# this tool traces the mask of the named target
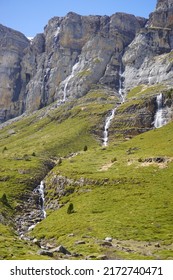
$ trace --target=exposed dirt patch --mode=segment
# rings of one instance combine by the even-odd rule
[[[102,166],[99,170],[100,171],[107,171],[114,163],[115,162],[110,162]]]

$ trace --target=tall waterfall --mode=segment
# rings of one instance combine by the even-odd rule
[[[166,125],[166,121],[163,116],[163,95],[161,92],[158,96],[157,94],[156,100],[157,106],[157,110],[155,116],[154,122],[154,126],[155,128],[159,128],[163,126],[165,123]]]
[[[67,98],[67,88],[69,81],[74,77],[77,67],[78,69],[79,62],[78,62],[72,67],[72,71],[70,75],[65,79],[64,83],[65,83],[64,87],[63,96],[63,102],[65,102]]]
[[[106,118],[104,127],[103,138],[103,146],[107,146],[108,144],[108,131],[111,124],[111,122],[113,119],[115,115],[116,110],[118,106],[118,104],[111,112],[111,114]],[[119,76],[119,87],[118,91],[120,98],[120,104],[124,103],[125,99],[123,94],[122,91],[123,84],[122,83],[122,67],[120,63]]]

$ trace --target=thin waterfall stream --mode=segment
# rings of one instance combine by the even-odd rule
[[[156,100],[157,106],[157,110],[155,116],[154,122],[154,126],[155,128],[159,128],[166,124],[166,121],[164,117],[163,116],[163,95],[161,92],[158,96],[157,94]]]
[[[78,68],[79,62],[75,63],[77,64],[74,64],[73,68],[72,66],[72,71],[70,75],[66,78],[64,82],[65,82],[63,94],[63,102],[65,102],[67,98],[67,89],[69,82],[74,76],[77,68]]]
[[[115,115],[116,110],[119,105],[118,105],[113,109],[111,110],[111,114],[106,118],[104,127],[103,136],[103,146],[105,146],[105,148],[108,144],[108,140],[109,128],[113,119]],[[122,67],[120,63],[119,76],[119,86],[118,93],[120,97],[121,101],[120,99],[120,104],[124,103],[125,99],[125,98],[122,92],[123,83],[122,82]]]
[[[44,206],[44,199],[45,201],[44,192],[44,183],[42,180],[40,184],[36,189],[36,192],[37,190],[40,195],[39,198],[39,204],[40,204],[43,217],[44,218],[46,218],[46,212]]]

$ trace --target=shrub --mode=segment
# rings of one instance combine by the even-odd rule
[[[2,153],[4,153],[7,149],[6,145],[2,150]]]
[[[30,161],[30,158],[28,154],[25,154],[23,157],[24,160],[26,161]]]
[[[83,149],[85,151],[89,150],[88,149],[87,145],[85,145]]]
[[[73,203],[70,203],[67,210],[67,213],[70,214],[74,213],[74,208]]]
[[[11,206],[9,205],[7,197],[5,193],[4,193],[0,199],[1,202],[5,205],[9,207]]]
[[[8,202],[6,194],[4,193],[1,198],[1,202],[4,204],[7,204]]]
[[[62,160],[63,159],[59,158],[58,163],[59,165],[62,164]]]
[[[113,163],[117,161],[117,158],[115,156],[112,160],[111,158],[111,162]]]

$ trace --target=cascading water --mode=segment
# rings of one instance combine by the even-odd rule
[[[111,122],[113,119],[115,115],[116,110],[118,106],[118,104],[111,112],[110,116],[107,117],[105,122],[103,136],[103,146],[107,146],[108,144],[108,131],[111,124]],[[124,103],[125,99],[123,94],[122,91],[122,68],[120,63],[119,76],[119,87],[118,91],[121,101],[120,99],[120,104],[123,103]]]
[[[46,212],[44,208],[44,199],[45,201],[44,192],[44,184],[42,180],[39,186],[38,191],[40,195],[40,202],[41,210],[43,214],[43,218],[46,218]]]
[[[70,75],[66,78],[64,82],[65,82],[63,94],[63,102],[65,102],[67,98],[67,88],[69,81],[74,77],[77,67],[78,69],[79,62],[78,62],[72,67],[72,71]]]
[[[111,112],[111,115],[106,118],[104,129],[103,136],[103,146],[107,146],[108,144],[108,130],[110,126],[111,122],[114,117],[116,109],[115,107]]]
[[[44,183],[42,180],[39,185],[34,189],[32,194],[24,204],[22,208],[23,212],[23,216],[19,215],[16,219],[17,230],[20,236],[24,238],[25,234],[29,231],[33,229],[39,222],[45,218],[46,218],[46,212],[44,206],[44,202],[45,198],[44,193]]]
[[[155,116],[154,122],[154,126],[155,128],[159,128],[163,126],[165,124],[166,124],[165,120],[163,116],[163,95],[161,92],[158,96],[157,94],[156,100],[157,106],[157,110]]]

